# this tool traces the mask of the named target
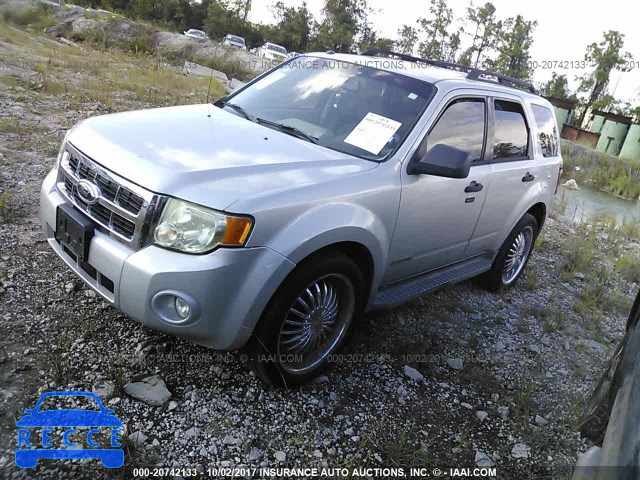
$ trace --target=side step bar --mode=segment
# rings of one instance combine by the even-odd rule
[[[495,253],[489,252],[455,264],[392,284],[379,291],[372,304],[371,310],[392,308],[447,284],[457,283],[468,279],[490,270]]]

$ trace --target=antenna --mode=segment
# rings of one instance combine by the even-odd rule
[[[210,76],[207,93],[207,98],[206,103],[209,104],[210,92],[213,75],[213,68],[210,68],[211,71]]]

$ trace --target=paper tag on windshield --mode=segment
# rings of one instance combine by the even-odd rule
[[[279,70],[272,73],[260,80],[255,84],[253,88],[260,90],[277,81],[285,76],[285,72]]]
[[[389,118],[370,112],[369,112],[349,134],[343,142],[350,144],[377,155],[392,137],[402,124]]]

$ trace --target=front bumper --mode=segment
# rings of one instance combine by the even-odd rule
[[[97,229],[91,241],[88,262],[81,264],[54,238],[57,206],[66,202],[55,187],[56,173],[55,168],[43,182],[40,201],[40,213],[45,235],[50,246],[85,283],[123,313],[151,328],[186,338],[196,343],[218,349],[235,349],[241,347],[249,337],[264,308],[275,291],[295,265],[285,257],[266,247],[231,249],[222,248],[206,255],[190,255],[150,246],[134,251]],[[178,317],[173,306],[173,300],[177,295],[191,305],[191,313],[185,320]]]

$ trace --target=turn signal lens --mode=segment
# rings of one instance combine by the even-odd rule
[[[238,246],[243,245],[251,229],[251,220],[247,218],[235,217],[226,217],[226,227],[224,235],[221,241],[221,245],[232,246]]]

